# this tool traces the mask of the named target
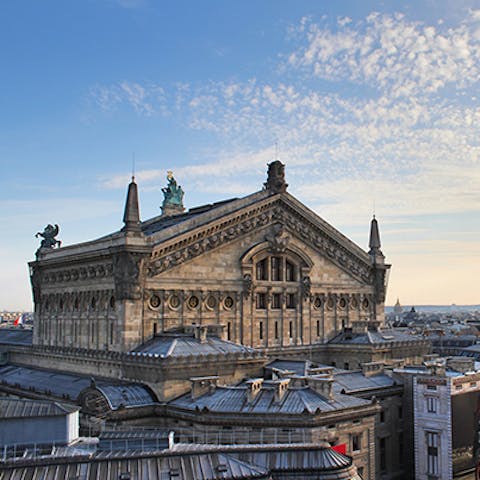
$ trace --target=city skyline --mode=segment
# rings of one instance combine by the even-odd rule
[[[0,129],[2,256],[0,308],[30,310],[31,298],[27,266],[40,242],[33,236],[48,223],[61,225],[59,237],[64,245],[91,240],[120,228],[127,185],[131,175],[133,154],[143,220],[159,214],[167,169],[172,171],[185,191],[186,208],[252,193],[262,188],[267,164],[277,156],[285,165],[289,192],[366,250],[368,243],[369,223],[374,211],[379,221],[382,249],[392,267],[386,304],[392,305],[399,297],[402,304],[479,304],[475,280],[480,274],[480,172],[479,168],[480,108],[477,93],[480,74],[480,1],[372,2],[263,1],[237,4],[184,2],[166,5],[147,0],[103,0],[64,5],[61,1],[12,3],[2,5],[0,37],[4,70],[9,73],[2,79]]]

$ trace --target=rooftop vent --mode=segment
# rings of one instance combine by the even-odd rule
[[[219,377],[217,376],[207,376],[205,377],[194,377],[190,379],[191,383],[191,395],[193,400],[194,400],[203,395],[207,393],[213,393],[216,389]]]
[[[251,379],[246,382],[247,388],[246,392],[247,396],[247,401],[249,402],[253,402],[256,397],[261,390],[261,389],[263,382],[263,378],[257,378],[255,379]]]

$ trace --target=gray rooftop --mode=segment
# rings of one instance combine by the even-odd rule
[[[35,400],[16,399],[10,398],[0,398],[0,422],[2,419],[39,417],[56,416],[62,416],[79,410],[79,408],[70,405],[62,404],[55,402]]]
[[[334,450],[326,444],[312,444],[236,445],[223,446],[191,445],[176,445],[173,451],[180,452],[198,451],[203,452],[214,451],[220,448],[227,454],[253,464],[267,468],[274,473],[300,472],[310,472],[307,478],[313,478],[312,473],[319,475],[317,478],[336,480],[338,479],[361,480],[360,476],[352,473],[352,459]],[[328,473],[328,476],[323,476]]]
[[[426,341],[421,337],[393,329],[383,329],[378,331],[369,331],[362,333],[342,332],[329,341],[330,344],[361,344],[365,345],[374,344],[390,344],[398,342],[405,342]]]
[[[141,227],[143,232],[147,235],[151,235],[157,232],[179,224],[185,221],[198,217],[200,214],[208,212],[233,201],[238,200],[238,198],[233,198],[211,204],[207,204],[189,209],[187,212],[177,215],[164,217],[160,215],[146,221],[142,222]]]
[[[254,349],[231,342],[222,340],[218,337],[208,336],[205,342],[203,343],[192,335],[188,334],[162,334],[154,338],[132,351],[131,354],[151,356],[157,356],[161,358],[174,357],[181,357],[194,355],[243,354],[252,354],[257,352]]]
[[[125,480],[144,479],[155,480],[174,479],[178,480],[265,479],[271,478],[266,468],[250,464],[226,454],[219,452],[213,452],[201,454],[167,454],[157,453],[153,455],[137,454],[133,452],[120,452],[116,454],[109,454],[103,458],[100,454],[93,458],[81,458],[55,459],[57,461],[36,459],[34,463],[20,462],[0,467],[0,479],[5,480],[17,480],[28,478],[59,480],[70,479],[99,480]]]
[[[12,364],[0,366],[0,383],[27,391],[50,395],[72,401],[77,401],[81,392],[92,385],[92,377],[75,374],[29,367],[25,367]],[[121,382],[116,382],[105,379],[95,379],[95,386],[104,395],[113,411],[121,407],[129,408],[155,404],[156,400],[148,388],[140,384]]]
[[[361,371],[346,371],[334,375],[334,390],[339,392],[343,390],[347,393],[354,393],[390,387],[398,384],[391,377],[383,373],[366,377]]]
[[[267,414],[279,414],[295,415],[307,413],[314,414],[321,412],[328,412],[368,405],[372,402],[346,395],[336,394],[333,400],[329,401],[319,393],[308,387],[289,387],[280,401],[275,401],[275,389],[265,382],[251,403],[247,399],[247,386],[242,385],[234,387],[217,387],[213,392],[205,394],[193,400],[190,394],[184,395],[172,401],[167,405],[192,411],[205,409],[215,413]]]
[[[327,368],[331,369],[333,373],[345,372],[346,370],[331,366],[326,364],[314,363],[309,360],[290,360],[276,359],[265,366],[265,370],[278,370],[284,372],[292,372],[296,375],[300,376],[304,376],[308,375],[311,369],[320,368]]]
[[[32,345],[33,332],[31,329],[11,328],[0,328],[0,344],[15,345]]]

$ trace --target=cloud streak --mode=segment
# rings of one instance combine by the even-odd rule
[[[173,168],[180,181],[196,191],[226,196],[246,194],[261,187],[266,164],[274,157],[273,143],[278,140],[281,159],[286,162],[290,191],[335,225],[356,226],[370,216],[375,201],[378,214],[399,230],[412,228],[400,223],[400,219],[470,212],[477,219],[480,209],[480,103],[475,93],[479,86],[480,68],[480,11],[470,11],[469,15],[453,26],[412,21],[402,14],[371,14],[360,22],[341,17],[334,26],[325,19],[305,18],[289,32],[287,53],[282,54],[278,80],[253,78],[242,81],[211,81],[206,84],[154,85],[126,82],[110,87],[98,87],[92,93],[101,109],[107,111],[127,105],[139,115],[153,115],[164,110],[180,112],[180,128],[212,134],[218,141],[214,149],[205,150],[187,165]],[[165,171],[147,170],[136,173],[142,188],[158,188]],[[104,188],[125,188],[127,175],[115,175],[100,182]]]

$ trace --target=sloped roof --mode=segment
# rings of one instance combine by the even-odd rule
[[[189,393],[169,402],[169,406],[190,410],[203,409],[217,413],[268,414],[286,414],[293,415],[307,413],[313,414],[319,411],[328,412],[360,406],[368,405],[372,402],[346,395],[336,394],[333,401],[329,401],[317,392],[308,387],[296,387],[288,388],[280,402],[275,402],[275,389],[263,385],[252,402],[247,401],[247,386],[230,387],[224,386],[216,388],[213,392],[205,394],[193,400]]]
[[[296,375],[301,376],[306,376],[311,368],[327,368],[331,369],[335,373],[342,372],[346,371],[346,370],[324,364],[316,363],[313,364],[310,360],[290,360],[276,359],[265,366],[265,370],[273,370],[271,369],[279,370],[285,372],[292,372]]]
[[[254,349],[228,341],[226,341],[214,336],[208,336],[204,343],[190,334],[163,334],[157,336],[133,350],[130,354],[136,355],[157,356],[162,358],[173,357],[181,357],[194,355],[243,354],[254,354],[258,352]]]
[[[381,388],[391,387],[398,384],[389,376],[385,374],[379,374],[370,376],[366,376],[360,371],[345,371],[347,372],[339,373],[334,375],[334,383],[333,385],[334,391],[340,391],[344,390],[348,393],[366,391]]]
[[[204,213],[209,212],[220,207],[238,200],[238,198],[234,198],[221,201],[211,204],[207,204],[189,209],[187,212],[172,216],[163,217],[161,215],[142,222],[141,227],[144,234],[148,236],[160,231],[179,224],[188,220],[193,219]]]
[[[364,333],[350,333],[342,332],[329,341],[330,344],[362,344],[366,345],[371,344],[393,344],[397,342],[424,342],[425,339],[408,333],[397,331],[394,329],[383,329],[380,331],[368,331]]]
[[[13,387],[28,391],[34,391],[73,401],[77,401],[80,394],[83,390],[91,386],[92,377],[75,374],[29,367],[25,367],[12,364],[8,364],[0,367],[0,382]],[[148,388],[140,384],[124,382],[115,382],[105,379],[95,379],[95,386],[105,397],[113,410],[123,407],[129,408],[155,404],[156,400]]]
[[[340,480],[361,480],[360,476],[356,474],[351,458],[336,451],[325,444],[269,444],[216,446],[212,445],[194,445],[180,444],[173,447],[174,451],[179,453],[216,451],[220,449],[227,454],[259,466],[269,468],[272,473],[303,472],[309,472],[319,479]]]
[[[69,405],[63,404],[56,402],[33,400],[6,398],[0,398],[0,422],[2,419],[23,418],[40,417],[59,416],[68,414],[79,410],[79,408]]]

